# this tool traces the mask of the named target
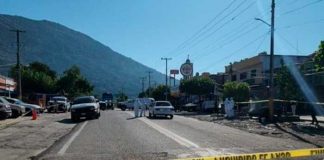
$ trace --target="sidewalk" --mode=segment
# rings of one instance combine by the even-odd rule
[[[10,126],[3,127],[0,132],[0,157],[4,158],[8,160],[19,159],[29,159],[34,156],[40,153],[52,145],[56,141],[66,134],[70,132],[71,130],[77,123],[71,123],[69,113],[65,113],[53,114],[43,113],[37,117],[37,120],[31,120],[31,117],[22,117],[22,119],[9,119],[5,121],[1,122],[1,125],[8,125]]]
[[[300,120],[305,121],[312,121],[312,120],[311,116],[300,116]],[[318,121],[318,122],[323,123],[324,123],[324,116],[316,116],[316,117]]]

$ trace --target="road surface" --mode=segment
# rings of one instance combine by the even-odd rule
[[[314,148],[315,146],[305,143],[288,139],[282,139],[269,137],[253,134],[228,127],[209,122],[200,121],[195,119],[179,116],[175,116],[172,120],[163,118],[151,119],[144,117],[134,119],[131,111],[110,110],[108,111],[102,111],[100,119],[96,120],[85,120],[79,123],[70,134],[67,135],[38,157],[40,159],[52,159],[56,160],[67,159],[157,159],[168,159],[203,156],[208,156],[235,153],[249,153],[265,151],[275,151],[306,148]]]

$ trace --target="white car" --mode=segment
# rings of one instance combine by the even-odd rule
[[[20,105],[25,107],[25,112],[29,112],[28,116],[29,115],[31,115],[31,110],[34,110],[32,109],[36,110],[37,113],[41,113],[43,112],[43,108],[38,105],[25,103],[22,101],[18,99],[6,97],[4,98],[10,103]]]
[[[84,97],[79,97],[74,100],[71,106],[71,117],[72,121],[77,121],[81,118],[80,117],[94,118],[98,119],[100,116],[100,107],[98,101],[92,96],[82,96]]]
[[[65,112],[69,109],[69,105],[70,105],[67,98],[63,96],[54,96],[56,97],[52,97],[48,103],[50,105],[47,107],[47,111],[49,112],[56,111],[54,110],[57,109],[56,112],[57,111],[61,111]],[[55,107],[56,104],[57,106],[57,108],[56,108]]]
[[[156,101],[153,106],[149,107],[149,117],[153,117],[155,118],[157,116],[162,116],[169,117],[171,119],[173,118],[174,112],[174,108],[170,102],[168,101]]]

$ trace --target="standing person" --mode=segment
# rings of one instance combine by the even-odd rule
[[[138,98],[136,98],[134,104],[134,116],[137,117],[138,117],[139,107],[140,107],[140,103]]]
[[[316,117],[316,111],[315,107],[318,107],[316,106],[311,106],[311,111],[312,123],[310,124],[315,124],[317,127],[319,124],[319,123]]]
[[[229,101],[227,97],[224,102],[224,105],[226,117],[229,117]]]
[[[141,111],[140,113],[140,117],[142,117],[142,114],[145,118],[146,106],[145,101],[144,103],[140,102],[140,101],[139,99]]]
[[[235,116],[234,111],[234,106],[235,104],[233,98],[231,97],[229,102],[230,106],[229,104],[230,109],[229,107],[230,116],[231,118]]]

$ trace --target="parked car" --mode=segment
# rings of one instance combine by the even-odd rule
[[[12,116],[12,111],[10,106],[8,102],[6,102],[6,100],[1,97],[0,98],[0,119],[4,119],[8,118]]]
[[[94,118],[98,119],[100,116],[100,107],[98,102],[95,98],[94,96],[83,96],[77,98],[72,102],[71,109],[71,117],[72,121],[77,121],[81,118],[80,117]]]
[[[68,109],[70,105],[68,99],[66,97],[62,96],[54,96],[56,97],[52,97],[48,103],[47,111],[50,112],[54,111],[56,112],[59,111],[61,111],[66,112]],[[55,111],[56,108],[57,106],[57,110]]]
[[[109,109],[114,110],[113,102],[105,100],[106,101],[99,101],[100,109],[103,110]]]
[[[117,108],[119,108],[123,111],[125,111],[127,107],[126,102],[127,101],[122,101],[124,102],[117,102]]]
[[[170,102],[168,101],[156,101],[153,106],[149,107],[149,117],[153,117],[155,118],[157,116],[163,116],[168,117],[168,115],[170,119],[172,119],[174,114],[174,108]]]
[[[43,112],[43,108],[38,105],[33,104],[29,104],[22,101],[18,99],[6,97],[5,98],[9,103],[14,104],[20,105],[25,107],[25,112],[30,112],[26,115],[32,115],[31,110],[35,109],[34,110],[38,113],[42,113]]]
[[[135,100],[134,99],[130,99],[128,100],[127,100],[125,104],[126,104],[126,109],[131,110],[135,109],[134,108],[134,104]]]
[[[0,97],[0,103],[10,104],[9,105],[12,111],[12,116],[10,117],[15,118],[16,118],[20,116],[24,113],[25,113],[25,107],[21,105],[13,104],[12,104],[5,99],[5,97]]]

